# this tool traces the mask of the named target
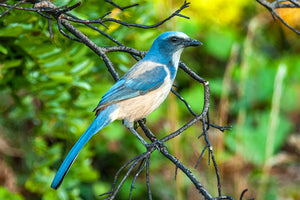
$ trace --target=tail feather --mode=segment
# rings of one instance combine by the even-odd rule
[[[106,126],[113,121],[113,120],[109,118],[110,113],[114,110],[110,109],[113,107],[111,106],[110,106],[104,110],[98,115],[79,139],[72,148],[63,162],[59,168],[55,176],[51,185],[52,189],[56,189],[59,187],[72,164],[76,158],[79,152],[92,136]]]

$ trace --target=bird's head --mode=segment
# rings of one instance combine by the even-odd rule
[[[151,47],[148,53],[149,54],[148,56],[150,57],[160,55],[165,59],[168,57],[174,59],[178,60],[179,62],[180,56],[181,54],[184,49],[185,48],[191,46],[199,46],[203,44],[199,41],[192,39],[184,33],[182,32],[173,31],[169,31],[163,33],[156,38]]]
[[[169,31],[161,34],[154,42],[155,44],[156,42],[161,50],[169,51],[171,52],[176,51],[179,49],[183,49],[190,46],[199,46],[203,44],[199,41],[192,39],[184,33],[182,32],[173,31]]]

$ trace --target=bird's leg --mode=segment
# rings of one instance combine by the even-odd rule
[[[127,127],[140,141],[144,146],[148,147],[149,145],[138,133],[133,127]]]
[[[131,123],[127,120],[123,120],[124,125],[134,134],[147,149],[152,148],[154,146],[160,151],[161,148],[166,148],[167,150],[167,146],[164,143],[159,140],[155,139],[157,140],[155,141],[150,144],[145,141],[134,128]],[[154,134],[152,133],[151,133],[152,135]]]
[[[155,148],[160,151],[160,148],[166,148],[167,150],[167,146],[164,143],[159,140],[157,140],[153,142],[150,144],[145,141],[132,126],[128,127],[127,127],[140,141],[147,149],[152,148],[153,146],[157,147]]]
[[[160,152],[160,149],[164,148],[168,150],[167,146],[161,141],[157,139],[155,135],[152,133],[150,129],[145,126],[145,124],[146,118],[141,119],[143,120],[138,121],[140,126],[143,130],[146,135],[151,141],[153,143],[149,144],[148,148],[155,146]]]
[[[134,129],[136,130],[139,126],[137,121],[135,121],[134,124]],[[143,118],[139,121],[142,121],[145,125],[146,121],[146,118]]]
[[[146,119],[146,118],[142,118],[141,120],[145,125],[147,120]]]
[[[123,122],[126,127],[136,136],[145,147],[148,147],[149,145],[139,134],[134,128],[132,125],[133,124],[128,121],[128,120],[124,120]]]
[[[168,150],[167,146],[161,141],[159,140],[157,140],[148,145],[148,147],[150,147],[154,146],[158,149],[156,150],[162,151],[159,149],[163,149],[164,148]]]

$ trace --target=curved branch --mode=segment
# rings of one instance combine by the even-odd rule
[[[288,2],[284,0],[284,1],[277,0],[273,2],[272,3],[265,0],[256,0],[259,4],[263,5],[266,9],[268,9],[272,16],[275,21],[276,17],[278,19],[288,28],[297,34],[300,35],[300,31],[296,29],[291,26],[277,13],[276,9],[281,8],[300,8],[300,4],[298,1],[292,0],[287,1],[292,3],[285,4],[281,2]]]
[[[159,26],[163,24],[167,21],[176,16],[181,17],[188,19],[190,18],[179,13],[185,8],[189,7],[189,3],[185,1],[183,5],[171,15],[165,19],[155,24],[151,25],[135,24],[137,23],[124,22],[124,21],[113,18],[104,18],[103,16],[95,20],[84,20],[77,18],[70,18],[72,17],[66,18],[70,21],[76,22],[79,23],[88,24],[95,23],[99,23],[103,25],[104,22],[112,22],[117,23],[124,26],[131,27],[136,27],[146,29],[154,28]],[[105,15],[105,16],[109,14],[109,13]],[[106,25],[105,27],[107,27]]]
[[[23,1],[20,1],[13,5],[8,9],[1,14],[0,17],[0,18],[4,16],[4,15],[8,13],[13,9],[17,7],[19,5],[26,2],[26,0],[21,0]]]
[[[115,3],[109,0],[103,0],[105,1],[120,9],[120,10],[124,10],[128,8],[134,7],[139,5],[140,4],[135,4],[123,7],[118,5],[118,4]]]

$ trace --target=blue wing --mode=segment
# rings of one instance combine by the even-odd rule
[[[147,71],[139,66],[135,67],[131,69],[118,81],[105,93],[98,105],[94,110],[98,115],[98,111],[101,111],[103,107],[105,107],[109,105],[120,101],[138,96],[143,95],[158,88],[163,84],[164,80],[167,75],[165,68],[161,64]],[[141,73],[139,73],[135,70],[144,71]]]

